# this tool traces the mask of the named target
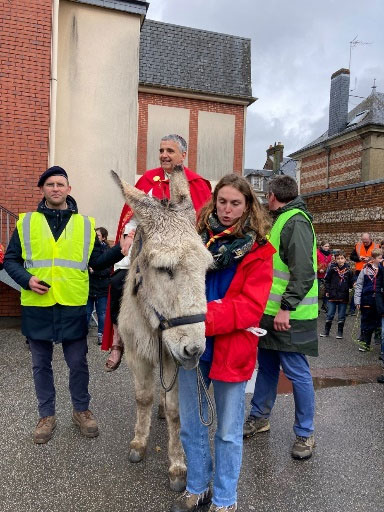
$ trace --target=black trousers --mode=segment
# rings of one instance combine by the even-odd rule
[[[117,324],[118,317],[120,309],[120,305],[124,287],[125,280],[129,269],[118,269],[112,274],[110,281],[110,311],[111,319],[113,324]]]

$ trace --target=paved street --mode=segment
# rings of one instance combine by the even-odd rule
[[[100,437],[90,440],[82,437],[71,421],[71,409],[67,386],[67,371],[60,348],[56,346],[54,361],[57,390],[57,412],[58,424],[54,437],[47,445],[35,446],[32,442],[32,432],[38,419],[31,375],[30,354],[18,329],[0,329],[1,429],[4,436],[1,454],[0,477],[0,512],[65,512],[69,511],[80,512],[166,512],[177,495],[168,489],[165,423],[157,419],[154,407],[152,434],[145,462],[133,465],[128,462],[128,449],[133,430],[135,411],[131,379],[125,363],[116,373],[108,374],[103,371],[105,356],[97,347],[95,332],[91,331],[89,339],[89,358],[91,377],[92,408],[99,422]],[[271,431],[245,441],[244,459],[239,488],[239,511],[327,512],[382,512],[384,508],[384,386],[376,383],[376,377],[382,372],[378,361],[379,345],[370,353],[360,353],[356,344],[350,338],[354,318],[347,318],[345,340],[337,340],[333,337],[320,340],[321,357],[310,359],[317,383],[316,446],[314,457],[307,461],[294,461],[289,454],[294,437],[292,427],[294,412],[292,394],[279,394],[271,419]],[[333,385],[360,381],[369,382],[357,385]],[[323,327],[323,315],[318,324]]]

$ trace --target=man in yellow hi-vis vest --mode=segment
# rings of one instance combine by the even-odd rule
[[[53,343],[61,343],[65,359],[69,369],[69,386],[73,407],[73,420],[85,437],[96,437],[99,433],[97,423],[89,408],[90,396],[88,392],[89,374],[87,360],[87,325],[86,306],[89,288],[88,275],[88,265],[97,270],[110,267],[126,254],[130,240],[124,248],[118,244],[105,254],[94,232],[94,219],[78,214],[76,202],[69,194],[71,190],[66,171],[57,165],[48,169],[41,175],[38,184],[43,197],[36,212],[21,213],[5,255],[4,267],[8,273],[21,287],[22,321],[22,332],[27,338],[32,355],[33,373],[40,419],[34,432],[34,442],[40,444],[49,442],[56,426],[55,407],[55,391],[52,365]]]
[[[306,210],[304,201],[298,194],[297,182],[289,176],[278,176],[269,183],[268,205],[274,219],[270,237],[270,241],[276,250],[273,263],[274,274],[269,299],[260,324],[268,333],[259,340],[258,370],[250,415],[244,425],[244,437],[250,437],[256,433],[265,432],[270,429],[269,417],[276,398],[279,375],[281,366],[286,376],[292,382],[295,405],[295,422],[293,428],[296,437],[291,454],[295,459],[306,459],[312,456],[314,444],[314,418],[315,404],[313,383],[306,355],[318,356],[317,326],[318,304],[316,240],[310,216]]]

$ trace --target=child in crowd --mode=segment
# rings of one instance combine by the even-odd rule
[[[378,359],[384,360],[384,271],[383,260],[379,266],[376,281],[376,296],[375,294],[377,312],[380,320],[381,320],[381,353]],[[384,383],[384,374],[377,378],[378,383]],[[384,247],[384,242],[382,242],[380,247]]]
[[[329,268],[325,276],[325,294],[328,300],[328,308],[324,331],[320,336],[325,337],[329,336],[332,324],[337,309],[338,312],[338,329],[336,339],[343,339],[343,332],[346,314],[346,310],[349,300],[349,291],[353,286],[353,274],[346,262],[345,252],[340,251],[335,252],[335,262]]]
[[[378,269],[383,259],[383,254],[381,249],[374,249],[371,254],[371,258],[360,273],[355,286],[355,299],[356,308],[361,310],[361,344],[358,350],[364,352],[370,351],[371,341],[372,335],[376,328],[380,326],[381,322],[381,318],[377,311],[375,293],[376,295]]]

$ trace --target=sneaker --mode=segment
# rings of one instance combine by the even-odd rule
[[[102,340],[103,334],[98,334],[97,338],[98,336],[98,340],[97,343],[100,347],[102,344]]]
[[[44,444],[48,442],[51,438],[56,427],[56,420],[55,416],[47,416],[40,419],[34,431],[33,440],[35,444]]]
[[[212,496],[212,492],[209,487],[207,490],[200,494],[193,494],[186,490],[183,492],[170,508],[170,512],[192,512],[196,511],[201,507],[210,503]]]
[[[360,343],[359,349],[357,349],[361,352],[370,352],[372,350],[370,346],[369,346],[364,343]]]
[[[234,505],[226,506],[218,506],[212,503],[208,511],[209,512],[233,512],[237,511],[237,503],[232,504]]]
[[[99,434],[98,426],[96,421],[91,411],[90,410],[78,412],[73,410],[72,418],[74,423],[79,426],[81,434],[89,438],[97,437]]]
[[[293,458],[302,460],[310,458],[312,454],[315,443],[314,435],[308,437],[296,436],[296,439],[293,445],[291,454]]]
[[[343,339],[343,335],[341,334],[337,334],[336,337],[336,339]],[[321,334],[320,335],[321,337]]]
[[[320,333],[320,337],[329,337],[329,334],[325,333]]]
[[[270,423],[268,419],[253,416],[249,416],[249,418],[245,422],[243,426],[243,437],[246,438],[251,437],[257,433],[266,432],[270,430]]]
[[[378,383],[384,383],[384,375],[382,375],[378,377],[377,380]]]

